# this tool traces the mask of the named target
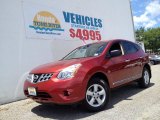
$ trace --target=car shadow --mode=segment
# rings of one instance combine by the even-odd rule
[[[95,112],[88,112],[83,108],[82,104],[72,105],[54,105],[49,104],[45,105],[39,105],[33,108],[31,111],[39,116],[43,117],[44,118],[56,119],[63,120],[63,119],[67,120],[67,119],[71,120],[85,118],[90,116],[96,114]],[[133,100],[130,97],[145,90],[147,89],[141,89],[140,89],[137,84],[133,83],[132,84],[116,89],[112,90],[111,93],[111,98],[110,102],[108,106],[105,110],[107,111],[109,109],[113,108],[115,105],[123,100]],[[151,83],[149,88],[146,88],[148,89],[154,85],[154,83]]]
[[[111,95],[110,104],[108,105],[108,109],[115,107],[113,106],[115,105],[123,100],[134,100],[131,98],[129,98],[136,94],[148,89],[152,87],[153,85],[154,87],[154,83],[150,83],[150,85],[147,89],[141,88],[140,88],[136,82],[134,83],[132,83],[126,86],[123,86],[123,87],[112,90]]]

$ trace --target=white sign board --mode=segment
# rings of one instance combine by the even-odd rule
[[[103,27],[103,23],[102,19],[86,15],[83,15],[80,13],[69,12],[64,10],[58,10],[53,7],[48,6],[35,3],[27,2],[29,1],[24,1],[23,4],[24,18],[25,24],[26,36],[27,38],[46,39],[61,39],[63,38],[68,40],[69,39],[89,40],[93,40],[93,41],[97,40],[98,41],[102,40],[101,32]]]

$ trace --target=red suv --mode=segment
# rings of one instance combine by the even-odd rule
[[[29,74],[24,84],[24,92],[27,97],[31,98],[37,102],[42,103],[48,103],[65,104],[69,104],[81,101],[83,102],[87,109],[94,111],[102,110],[108,104],[109,100],[110,93],[110,89],[121,86],[133,81],[137,81],[140,87],[147,88],[150,83],[151,73],[151,69],[149,65],[149,60],[148,55],[144,53],[140,46],[130,41],[122,40],[117,39],[117,40],[104,41],[90,44],[79,47],[74,50],[67,55],[62,59],[57,62],[54,62],[42,65],[32,70]]]

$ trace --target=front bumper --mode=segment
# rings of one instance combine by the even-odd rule
[[[24,86],[24,93],[27,97],[32,99],[38,102],[43,102],[61,104],[68,104],[77,102],[83,100],[85,96],[85,88],[83,88],[83,86],[80,81],[82,80],[75,79],[77,78],[66,80],[59,80],[55,78],[51,78],[50,80],[44,82],[40,82],[35,84],[28,81],[25,81]],[[36,90],[37,94],[36,96],[32,96],[28,94],[28,87],[34,87]]]

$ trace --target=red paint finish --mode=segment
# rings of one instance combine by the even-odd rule
[[[40,66],[34,69],[29,73],[34,74],[38,74],[53,73],[52,77],[49,80],[41,82],[34,83],[26,80],[24,84],[24,92],[27,97],[31,98],[36,101],[41,102],[51,102],[59,104],[65,104],[77,102],[82,100],[85,98],[85,94],[88,82],[95,74],[100,73],[104,75],[106,79],[105,79],[107,83],[108,83],[110,88],[118,87],[119,86],[135,80],[139,78],[141,78],[144,65],[148,65],[149,60],[147,54],[144,53],[142,49],[138,48],[136,52],[129,54],[125,54],[122,42],[125,42],[125,40],[112,40],[108,41],[104,41],[96,43],[96,44],[103,43],[107,43],[106,47],[100,55],[91,57],[81,58],[77,59],[61,60],[57,62],[50,63],[43,65]],[[69,66],[70,66],[76,64],[81,64],[81,65],[77,70],[73,78],[67,78],[62,80],[57,77],[60,72],[64,69]],[[110,49],[115,43],[116,43],[120,44],[122,52],[122,55],[115,57],[108,56]],[[28,87],[32,87],[36,89],[37,95],[38,96],[33,96],[28,94]],[[134,43],[130,42],[130,43],[135,45]]]

